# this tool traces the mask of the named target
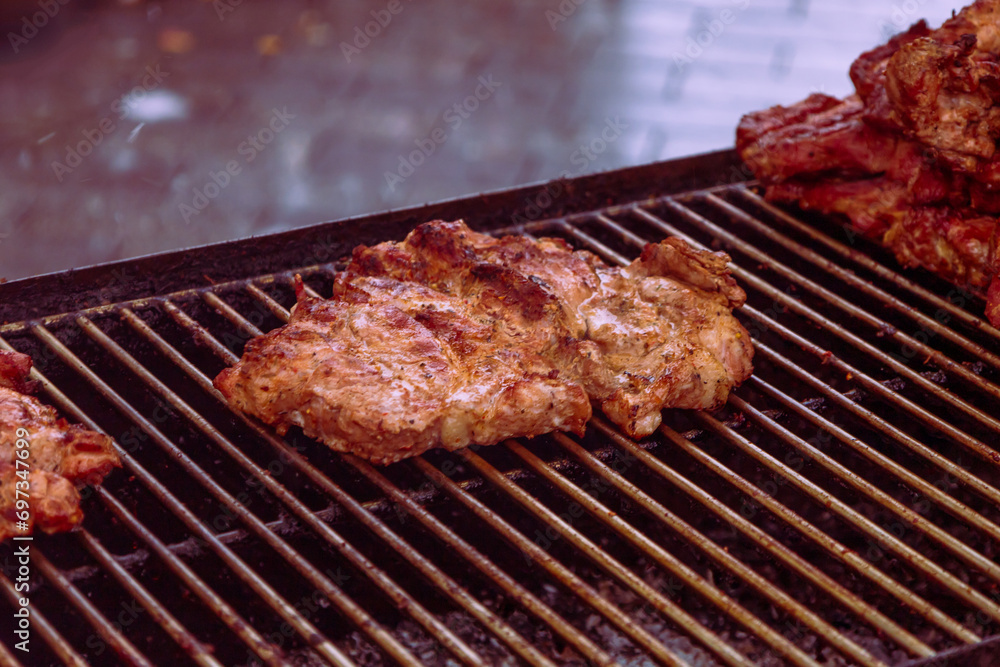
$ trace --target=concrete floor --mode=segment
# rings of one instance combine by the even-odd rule
[[[857,54],[923,16],[938,25],[954,6],[932,0],[677,0],[543,0],[442,2],[297,0],[269,3],[236,0],[153,2],[54,2],[6,2],[0,12],[5,41],[0,52],[0,277],[13,278],[249,235],[540,180],[643,163],[731,146],[738,117],[751,109],[795,101],[816,90],[841,95],[851,91],[846,69]]]

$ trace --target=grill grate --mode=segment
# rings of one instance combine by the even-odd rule
[[[295,299],[290,271],[0,326],[0,346],[32,353],[44,395],[70,417],[114,436],[126,467],[87,495],[85,529],[33,542],[31,664],[514,664],[639,664],[648,658],[667,665],[898,665],[984,640],[1000,624],[1000,455],[996,443],[1000,332],[979,319],[980,300],[926,276],[901,276],[882,252],[831,221],[776,209],[743,183],[683,193],[525,225],[509,231],[563,237],[611,262],[627,263],[645,243],[671,234],[732,254],[735,275],[750,297],[740,316],[756,340],[757,374],[716,414],[667,412],[661,432],[637,444],[596,416],[581,440],[561,434],[448,454],[436,452],[383,469],[326,450],[293,431],[283,438],[226,408],[210,382],[251,337],[282,323]],[[328,294],[337,265],[319,264],[298,270],[316,293]],[[5,545],[0,591],[7,607],[16,605],[12,548]],[[0,659],[16,664],[24,655],[0,645]]]

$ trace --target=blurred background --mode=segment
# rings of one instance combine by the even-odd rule
[[[853,58],[922,17],[937,26],[957,5],[929,0],[704,0],[328,1],[179,0],[174,2],[58,0],[0,2],[0,278],[8,279],[240,237],[532,182],[657,161],[732,146],[736,123],[745,111],[798,100],[815,90],[842,96],[852,91],[846,72]]]

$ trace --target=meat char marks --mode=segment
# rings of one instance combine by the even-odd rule
[[[796,202],[805,208],[846,215],[859,231],[890,249],[904,266],[926,268],[964,288],[986,296],[988,320],[1000,327],[1000,236],[997,216],[1000,212],[1000,157],[996,151],[1000,128],[1000,0],[978,0],[932,31],[921,21],[883,45],[861,55],[850,68],[857,93],[843,100],[817,93],[790,107],[777,107],[745,115],[737,131],[737,150],[763,184],[769,200]]]
[[[472,444],[489,445],[511,437],[529,437],[557,430],[582,434],[594,401],[632,437],[644,437],[657,429],[663,407],[710,408],[723,404],[730,390],[751,374],[752,348],[749,336],[731,313],[746,297],[726,271],[726,256],[694,250],[678,238],[647,246],[639,259],[623,269],[608,267],[590,252],[574,251],[562,240],[510,236],[499,239],[471,231],[462,221],[421,224],[404,242],[357,248],[347,269],[337,276],[330,301],[300,296],[288,325],[249,342],[240,363],[222,372],[214,381],[231,405],[283,430],[294,424],[338,451],[352,452],[379,463],[389,463],[440,446],[452,450]]]
[[[36,526],[48,534],[70,530],[83,519],[77,486],[100,483],[112,468],[121,465],[109,437],[59,419],[54,409],[27,394],[32,388],[27,378],[31,368],[31,359],[26,355],[14,352],[0,351],[0,541],[13,536],[30,533]],[[22,530],[18,526],[24,509],[18,506],[18,500],[27,500],[27,528]],[[17,453],[28,450],[28,459],[18,458]]]

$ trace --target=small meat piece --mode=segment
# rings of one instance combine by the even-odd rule
[[[54,409],[23,392],[31,388],[27,379],[31,368],[31,358],[21,353],[0,351],[0,542],[12,536],[30,533],[35,525],[48,533],[68,531],[83,519],[77,486],[100,483],[113,468],[121,465],[110,438],[59,418]],[[26,530],[19,529],[18,500],[27,500],[28,515]],[[17,451],[29,451],[28,459],[19,459]]]
[[[656,430],[664,407],[713,408],[725,401],[729,391],[752,373],[752,348],[748,334],[731,313],[746,297],[727,272],[725,255],[696,251],[677,238],[648,246],[640,258],[624,269],[608,267],[590,252],[574,251],[562,240],[511,236],[498,239],[471,231],[463,222],[436,222],[419,226],[403,242],[356,248],[351,264],[336,278],[331,301],[300,297],[288,325],[248,343],[242,360],[216,377],[215,384],[231,405],[283,430],[294,424],[337,450],[355,453],[379,463],[389,463],[440,445],[449,449],[560,430],[582,434],[594,401],[632,437],[644,437]]]

